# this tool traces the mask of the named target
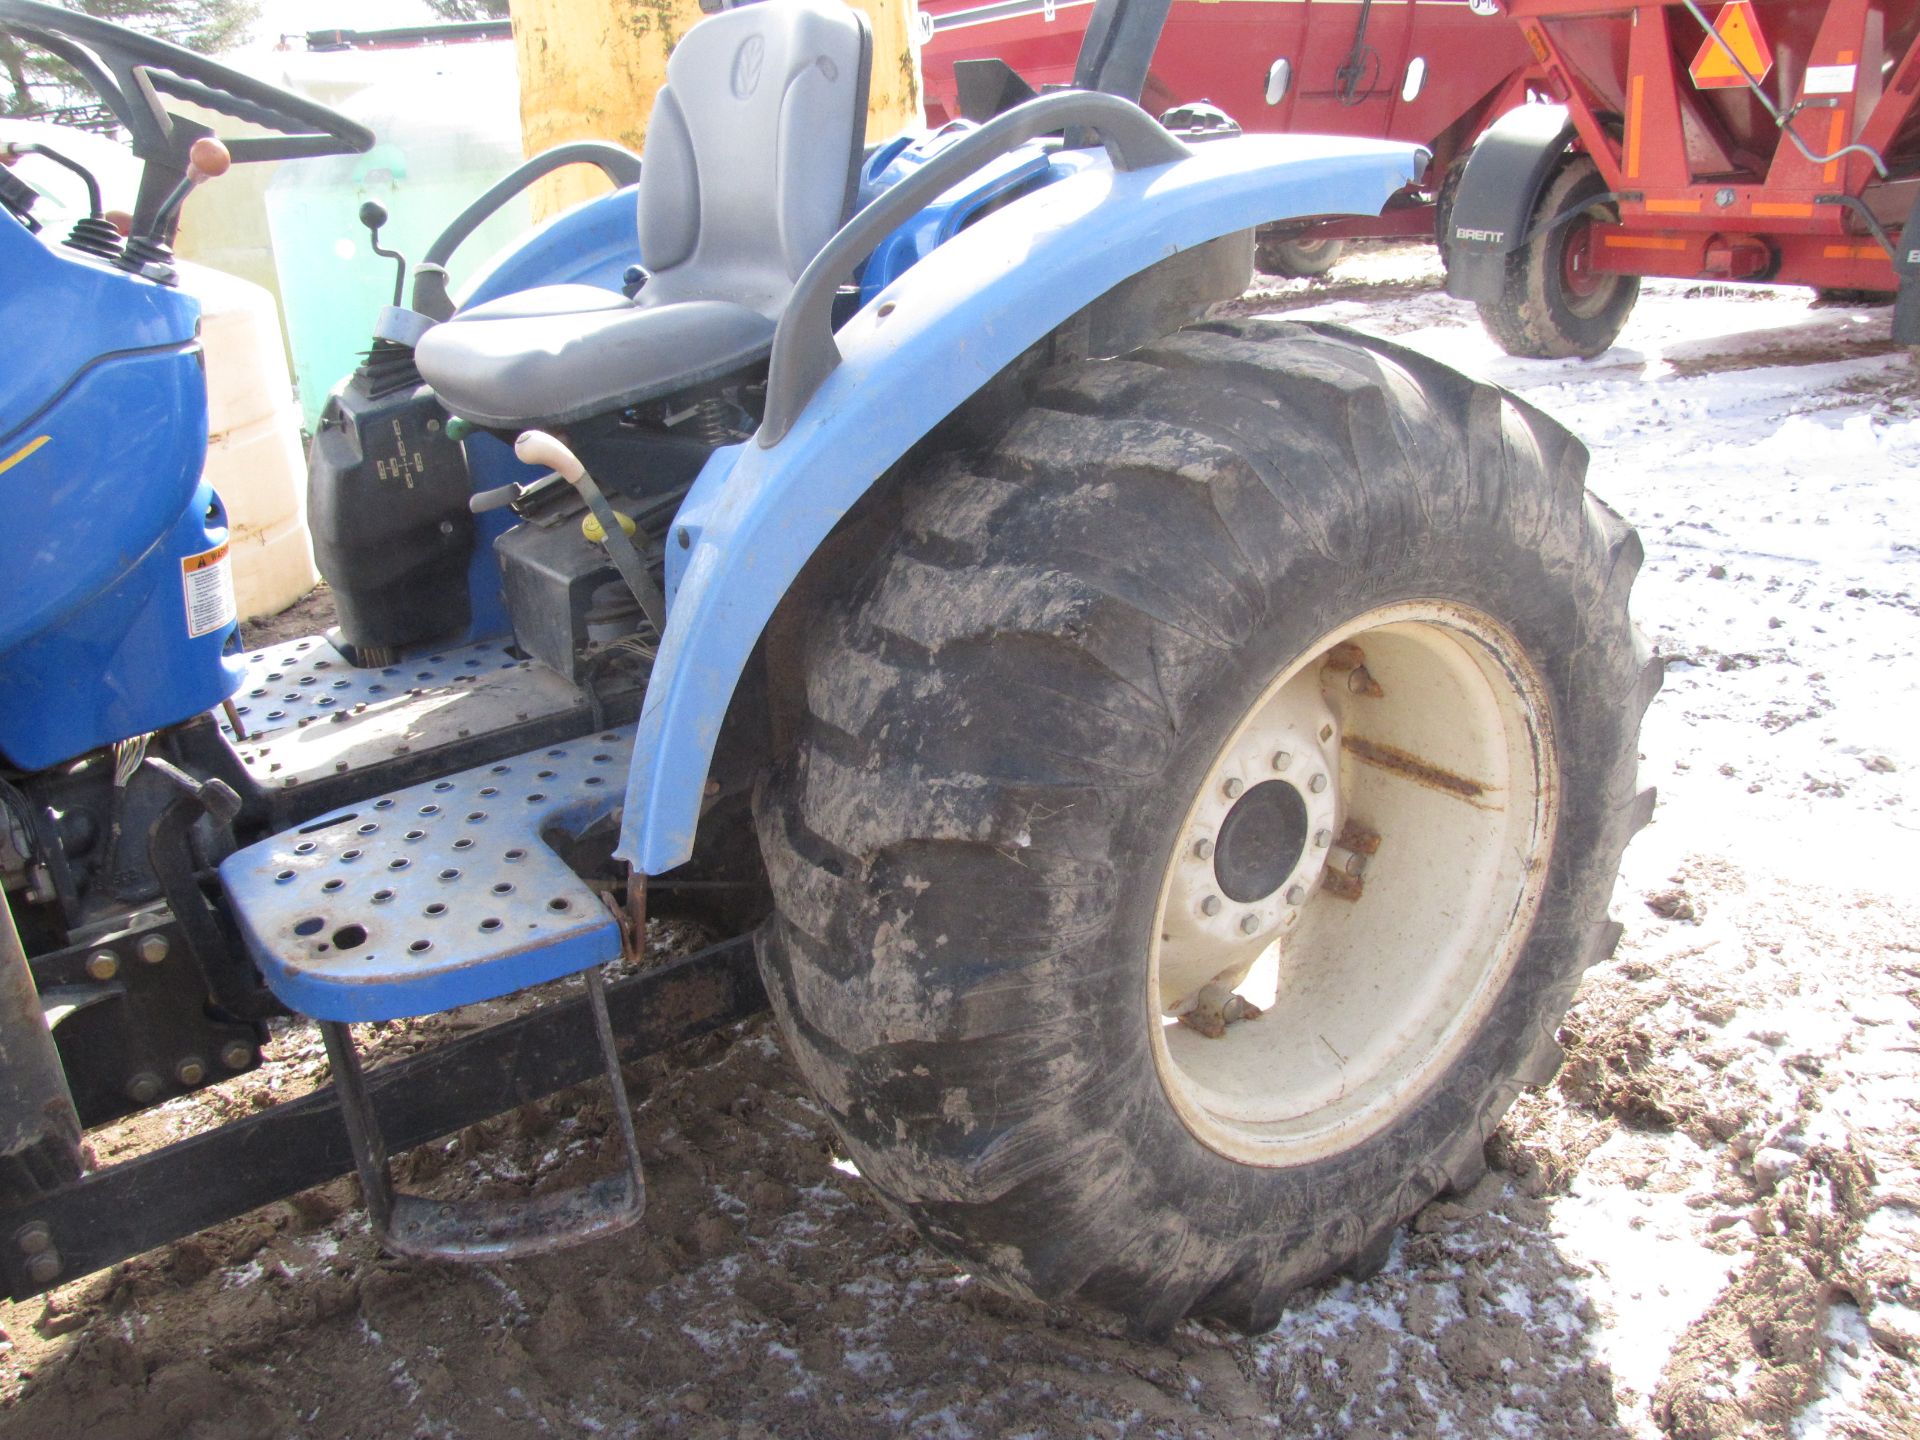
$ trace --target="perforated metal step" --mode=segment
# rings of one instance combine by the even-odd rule
[[[246,676],[233,698],[248,737],[263,737],[364,705],[388,704],[416,689],[443,686],[457,681],[468,683],[491,672],[520,666],[507,641],[484,641],[378,668],[356,668],[323,637],[311,636],[267,646],[245,655]],[[232,727],[223,720],[221,729],[232,736]]]
[[[339,810],[232,854],[219,871],[252,953],[271,989],[292,1009],[325,1020],[364,1021],[429,1013],[493,997],[616,958],[622,950],[618,924],[597,896],[541,837],[544,830],[578,834],[621,803],[633,738],[630,726],[481,766]]]
[[[379,668],[356,668],[322,637],[308,637],[271,646],[246,656],[247,676],[233,698],[244,739],[224,717],[221,725],[249,773],[268,790],[287,790],[366,767],[463,743],[469,736],[489,734],[568,713],[583,703],[579,688],[544,666],[517,657],[505,641],[478,642]]]

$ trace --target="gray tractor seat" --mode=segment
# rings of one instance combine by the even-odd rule
[[[844,221],[853,202],[863,150],[871,44],[866,18],[839,0],[765,0],[700,22],[674,49],[649,124],[637,205],[638,247],[651,276],[634,299],[583,284],[540,287],[478,305],[427,331],[416,349],[418,368],[453,414],[502,430],[560,424],[653,399],[745,369],[767,358],[778,319],[802,270]]]

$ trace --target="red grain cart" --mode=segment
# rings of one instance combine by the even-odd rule
[[[1779,282],[1900,293],[1895,338],[1920,341],[1920,291],[1906,273],[1920,262],[1901,245],[1920,203],[1920,0],[1752,0],[1608,5],[1591,0],[1503,0],[1540,65],[1551,104],[1523,105],[1498,118],[1471,153],[1450,213],[1450,291],[1477,302],[1492,334],[1514,355],[1593,356],[1612,344],[1634,302],[1642,276]]]
[[[1396,139],[1426,145],[1434,154],[1424,189],[1409,189],[1378,219],[1349,218],[1262,236],[1262,267],[1284,274],[1320,273],[1333,263],[1344,236],[1432,236],[1435,198],[1450,170],[1489,122],[1527,96],[1533,58],[1518,30],[1495,14],[1488,0],[1293,0],[1289,2],[1174,0],[1140,102],[1155,114],[1200,101],[1216,105],[1247,131],[1333,134]],[[922,23],[929,31],[921,57],[929,119],[987,118],[994,106],[1026,93],[1004,89],[1005,71],[978,65],[998,59],[1033,89],[1070,83],[1093,0],[920,0]],[[975,62],[965,104],[955,62]]]

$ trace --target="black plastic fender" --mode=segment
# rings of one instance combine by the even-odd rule
[[[1448,294],[1475,302],[1497,301],[1505,285],[1506,257],[1524,243],[1537,199],[1576,134],[1566,106],[1527,104],[1508,111],[1483,133],[1468,156],[1450,215]]]
[[[1899,343],[1920,344],[1920,195],[1917,195],[1906,217],[1894,255],[1893,266],[1899,281],[1892,327],[1892,338]]]

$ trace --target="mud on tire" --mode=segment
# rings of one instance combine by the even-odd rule
[[[1379,1264],[1394,1229],[1436,1194],[1484,1173],[1483,1145],[1521,1085],[1548,1079],[1560,1058],[1553,1035],[1584,969],[1615,942],[1605,911],[1622,849],[1651,802],[1635,793],[1637,725],[1661,673],[1626,617],[1639,542],[1585,487],[1582,446],[1524,403],[1404,350],[1329,326],[1250,322],[1197,326],[1125,357],[1045,371],[991,443],[916,460],[904,481],[904,520],[814,622],[807,649],[805,717],[796,751],[763,783],[755,808],[778,911],[761,933],[760,964],[790,1051],[865,1177],[936,1246],[1018,1294],[1096,1302],[1152,1335],[1193,1314],[1263,1330],[1296,1287]],[[1492,619],[1541,678],[1541,733],[1552,732],[1550,828],[1526,860],[1534,898],[1470,1025],[1378,1118],[1314,1153],[1207,1138],[1184,1117],[1165,1058],[1165,992],[1150,992],[1165,901],[1190,804],[1251,704],[1357,617],[1443,602]],[[1389,834],[1380,854],[1423,855],[1419,834]],[[1285,1003],[1245,1027],[1288,1023]]]

